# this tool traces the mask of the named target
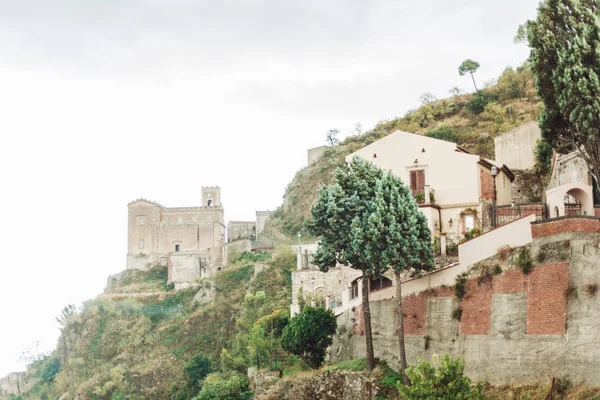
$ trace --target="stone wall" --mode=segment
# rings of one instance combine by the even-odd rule
[[[377,395],[383,392],[380,384],[375,376],[370,376],[366,372],[344,371],[327,371],[316,375],[297,378],[293,380],[284,380],[269,391],[265,393],[259,394],[256,398],[262,400],[334,400],[345,399],[352,400],[356,399],[365,400],[373,400],[379,397]]]
[[[597,267],[600,256],[600,234],[577,231],[535,237],[530,248],[535,267],[528,276],[515,267],[516,252],[503,259],[497,255],[475,265],[466,286],[466,294],[461,300],[457,299],[451,286],[439,287],[404,297],[405,336],[408,362],[413,365],[419,358],[430,359],[432,355],[446,353],[464,358],[466,363],[465,373],[473,379],[487,381],[494,385],[532,381],[546,382],[552,377],[562,377],[589,385],[600,385],[600,349],[597,345],[597,333],[600,329],[600,293],[591,295],[588,286],[600,283],[600,271]],[[375,356],[385,359],[393,365],[398,366],[398,346],[394,328],[397,324],[393,301],[371,302],[371,314],[373,325]],[[338,316],[338,331],[330,351],[330,357],[333,362],[364,356],[365,346],[359,307]],[[460,321],[453,318],[453,309],[462,308]],[[495,276],[491,271],[498,266],[504,272]]]
[[[235,241],[246,239],[253,241],[256,239],[257,231],[256,221],[230,221],[227,225],[227,242],[231,243]]]

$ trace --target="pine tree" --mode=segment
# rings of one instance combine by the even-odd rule
[[[403,375],[405,384],[409,384],[408,379],[404,372],[407,366],[404,338],[401,277],[404,272],[409,272],[414,275],[422,271],[432,270],[434,266],[434,258],[431,243],[431,235],[425,215],[420,212],[417,204],[410,191],[399,178],[388,172],[376,183],[376,190],[371,213],[366,219],[362,227],[362,232],[352,232],[361,239],[355,241],[369,257],[367,261],[372,265],[377,265],[377,270],[382,271],[389,265],[394,271],[396,283],[397,330],[399,343],[399,356],[401,371]]]
[[[539,5],[537,20],[527,22],[527,39],[531,48],[531,66],[535,75],[536,89],[545,106],[540,121],[543,138],[559,151],[580,149],[583,157],[593,171],[596,181],[600,172],[600,4],[600,0],[545,0]]]
[[[369,281],[370,277],[381,275],[386,269],[381,269],[381,263],[376,263],[371,249],[361,244],[364,240],[361,226],[369,215],[373,213],[376,184],[383,176],[383,172],[372,164],[359,158],[355,157],[350,163],[335,170],[335,184],[321,187],[317,195],[317,201],[312,209],[313,220],[308,224],[309,230],[315,235],[320,237],[319,247],[314,257],[314,262],[322,271],[326,272],[338,264],[347,265],[362,272],[362,309],[365,328],[367,369],[371,371],[374,367],[374,358],[369,301]]]

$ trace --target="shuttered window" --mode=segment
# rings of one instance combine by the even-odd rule
[[[412,191],[415,192],[420,192],[424,190],[425,182],[425,177],[424,170],[414,170],[410,171],[410,186]]]

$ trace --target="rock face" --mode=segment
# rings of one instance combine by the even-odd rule
[[[0,400],[8,399],[11,398],[11,395],[17,395],[26,391],[30,389],[38,380],[37,378],[33,378],[29,376],[27,372],[20,372],[16,373],[11,373],[4,377],[0,378]]]
[[[374,399],[381,391],[380,385],[376,378],[368,376],[365,372],[341,371],[327,371],[318,375],[281,382],[266,393],[256,399],[265,400],[366,400]]]

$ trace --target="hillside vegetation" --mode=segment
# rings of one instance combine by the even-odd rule
[[[284,353],[255,327],[259,319],[268,320],[270,315],[289,314],[288,307],[291,297],[291,272],[295,267],[295,257],[288,245],[277,249],[273,254],[261,253],[246,253],[239,255],[231,267],[217,273],[213,278],[200,281],[197,287],[179,291],[167,291],[148,296],[116,296],[115,292],[130,292],[128,288],[161,289],[166,287],[166,269],[160,268],[146,272],[126,273],[120,282],[109,285],[110,296],[101,296],[86,303],[79,312],[73,307],[66,307],[59,319],[63,327],[57,348],[53,354],[38,361],[36,373],[43,378],[30,392],[14,398],[29,399],[57,399],[63,395],[65,399],[114,400],[171,399],[248,398],[250,394],[246,371],[249,366],[259,363],[261,367],[282,366],[286,368],[306,368],[300,361]],[[215,293],[214,301],[202,306],[193,300],[198,292],[211,292]]]
[[[530,66],[526,63],[516,69],[507,68],[498,79],[487,84],[485,88],[477,93],[457,95],[441,100],[431,100],[430,96],[424,94],[422,106],[415,110],[410,110],[403,116],[379,122],[373,129],[365,133],[348,137],[343,141],[328,147],[320,159],[299,171],[285,189],[283,205],[274,213],[271,219],[272,226],[292,237],[300,230],[305,238],[307,233],[303,225],[310,217],[310,209],[315,200],[318,187],[322,184],[332,184],[334,169],[343,163],[346,156],[371,143],[397,130],[405,131],[455,142],[473,153],[488,158],[494,159],[494,137],[532,120],[537,120],[543,107],[536,94]]]

